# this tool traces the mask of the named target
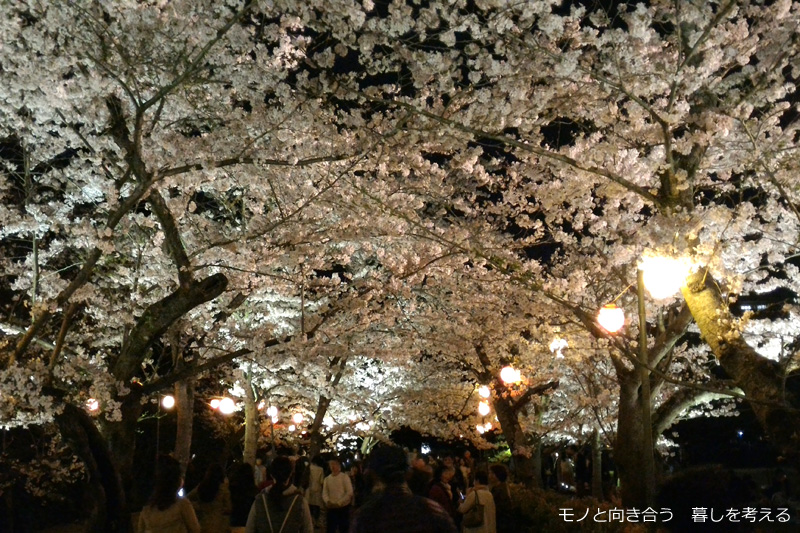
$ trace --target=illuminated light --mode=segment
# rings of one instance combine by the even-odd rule
[[[220,399],[215,398],[210,401],[209,404],[212,409],[219,409],[221,403]]]
[[[505,383],[508,384],[518,383],[521,379],[520,371],[516,370],[510,366],[506,366],[501,370],[500,375],[501,380]]]
[[[487,402],[481,401],[483,402],[480,402],[478,407],[478,411],[481,416],[485,416],[488,415],[491,410],[489,405]]]
[[[485,398],[489,398],[491,393],[489,388],[488,387],[484,385],[479,388],[478,392],[481,397]]]
[[[610,333],[616,333],[623,328],[625,321],[624,311],[613,303],[609,303],[602,307],[599,311],[597,317],[598,324],[604,329]]]
[[[259,409],[257,410],[263,410],[266,405],[265,401],[261,400],[263,401],[260,401],[257,408]]]
[[[98,400],[93,398],[89,398],[86,402],[86,406],[87,410],[92,411],[97,411],[99,408],[99,404]]]
[[[278,410],[276,406],[272,406],[268,407],[266,412],[268,416],[272,418],[272,419],[276,419],[278,414]]]
[[[294,432],[296,430],[296,426],[293,424],[288,426],[288,431],[290,432]]]
[[[276,416],[272,417],[270,419],[273,424],[277,424],[279,420],[280,419]]]
[[[487,422],[484,426],[486,432],[491,431],[493,427],[491,423],[489,422]]]
[[[483,425],[477,425],[476,428],[479,434],[483,434],[485,433],[485,429]]]
[[[638,267],[643,271],[643,280],[646,289],[654,299],[663,299],[668,298],[677,293],[683,285],[690,272],[692,265],[687,259],[655,256],[643,256]]]
[[[166,395],[162,398],[161,403],[162,407],[166,409],[172,409],[175,405],[175,400],[174,396],[170,395]]]
[[[230,398],[226,397],[221,399],[218,408],[220,413],[227,415],[232,414],[236,409],[236,403]]]
[[[304,417],[302,413],[297,412],[293,414],[292,419],[293,422],[298,425],[302,423],[304,419]]]

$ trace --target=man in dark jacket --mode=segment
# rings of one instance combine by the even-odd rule
[[[405,452],[396,446],[378,445],[372,452],[368,461],[368,469],[378,476],[382,488],[375,492],[355,514],[350,533],[456,533],[455,525],[449,515],[434,501],[413,494],[406,483],[408,465]]]

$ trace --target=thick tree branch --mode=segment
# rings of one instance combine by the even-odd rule
[[[111,372],[116,378],[127,384],[136,374],[152,343],[172,325],[178,319],[192,309],[219,296],[227,286],[227,278],[221,274],[216,274],[199,281],[193,281],[186,286],[179,287],[176,291],[149,306],[137,321],[122,349],[111,368]]]
[[[159,191],[153,189],[148,198],[148,202],[151,206],[156,214],[162,227],[164,233],[166,245],[178,271],[178,276],[180,287],[187,287],[192,280],[192,268],[184,246],[181,240],[180,233],[172,213]]]

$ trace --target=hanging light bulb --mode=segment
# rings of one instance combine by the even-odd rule
[[[278,409],[274,406],[269,406],[271,407],[268,407],[266,412],[269,417],[274,419],[277,418],[278,413]]]
[[[601,308],[598,313],[597,320],[601,327],[610,333],[616,333],[623,328],[625,320],[624,311],[613,303],[609,303]]]
[[[293,414],[292,419],[294,423],[298,425],[302,423],[304,419],[303,413],[297,412]]]
[[[489,398],[491,394],[490,389],[486,386],[484,385],[479,388],[478,392],[481,397],[485,398]]]
[[[220,399],[216,398],[214,398],[209,402],[209,406],[213,409],[219,409],[221,403]]]
[[[490,410],[491,410],[489,405],[488,402],[483,401],[481,402],[480,402],[478,407],[478,411],[481,416],[485,416],[489,414]]]

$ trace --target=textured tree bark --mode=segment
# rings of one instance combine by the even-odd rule
[[[323,441],[323,436],[321,432],[322,424],[325,415],[330,404],[330,399],[324,396],[320,396],[315,416],[309,431],[310,441],[308,455],[309,459],[313,459],[321,452]]]
[[[245,431],[244,440],[243,461],[255,466],[260,428],[258,408],[255,393],[253,390],[249,375],[247,375],[244,385],[245,393],[244,401],[245,409]]]
[[[182,469],[185,473],[188,464],[191,458],[191,446],[193,430],[194,400],[194,381],[190,379],[178,381],[174,386],[175,392],[177,424],[175,448],[174,449],[174,456],[181,464]]]
[[[639,400],[639,388],[638,372],[620,379],[620,390],[617,435],[614,455],[620,479],[622,504],[628,508],[635,507],[641,509],[646,508],[645,489],[647,481],[644,475],[644,461],[642,413]]]
[[[592,435],[592,474],[591,493],[594,498],[598,500],[604,500],[602,480],[602,444],[599,431],[596,427]]]
[[[746,395],[759,422],[781,453],[795,463],[800,462],[800,416],[796,410],[798,404],[797,399],[785,389],[781,368],[778,364],[761,356],[746,343],[736,325],[718,285],[711,275],[702,271],[693,274],[681,290],[703,337],[722,367]]]
[[[516,409],[507,398],[495,397],[493,403],[501,428],[511,451],[516,481],[530,487],[541,485],[541,471],[539,471],[538,482],[536,476],[536,469],[534,457],[535,445],[524,432],[518,419]]]
[[[86,500],[92,506],[89,510],[84,532],[89,533],[124,533],[130,531],[130,518],[127,512],[125,496],[120,479],[111,456],[108,452],[105,441],[92,420],[82,409],[66,403],[64,409],[56,418],[56,422],[65,440],[76,454],[84,463],[87,469],[88,478],[89,496]]]

